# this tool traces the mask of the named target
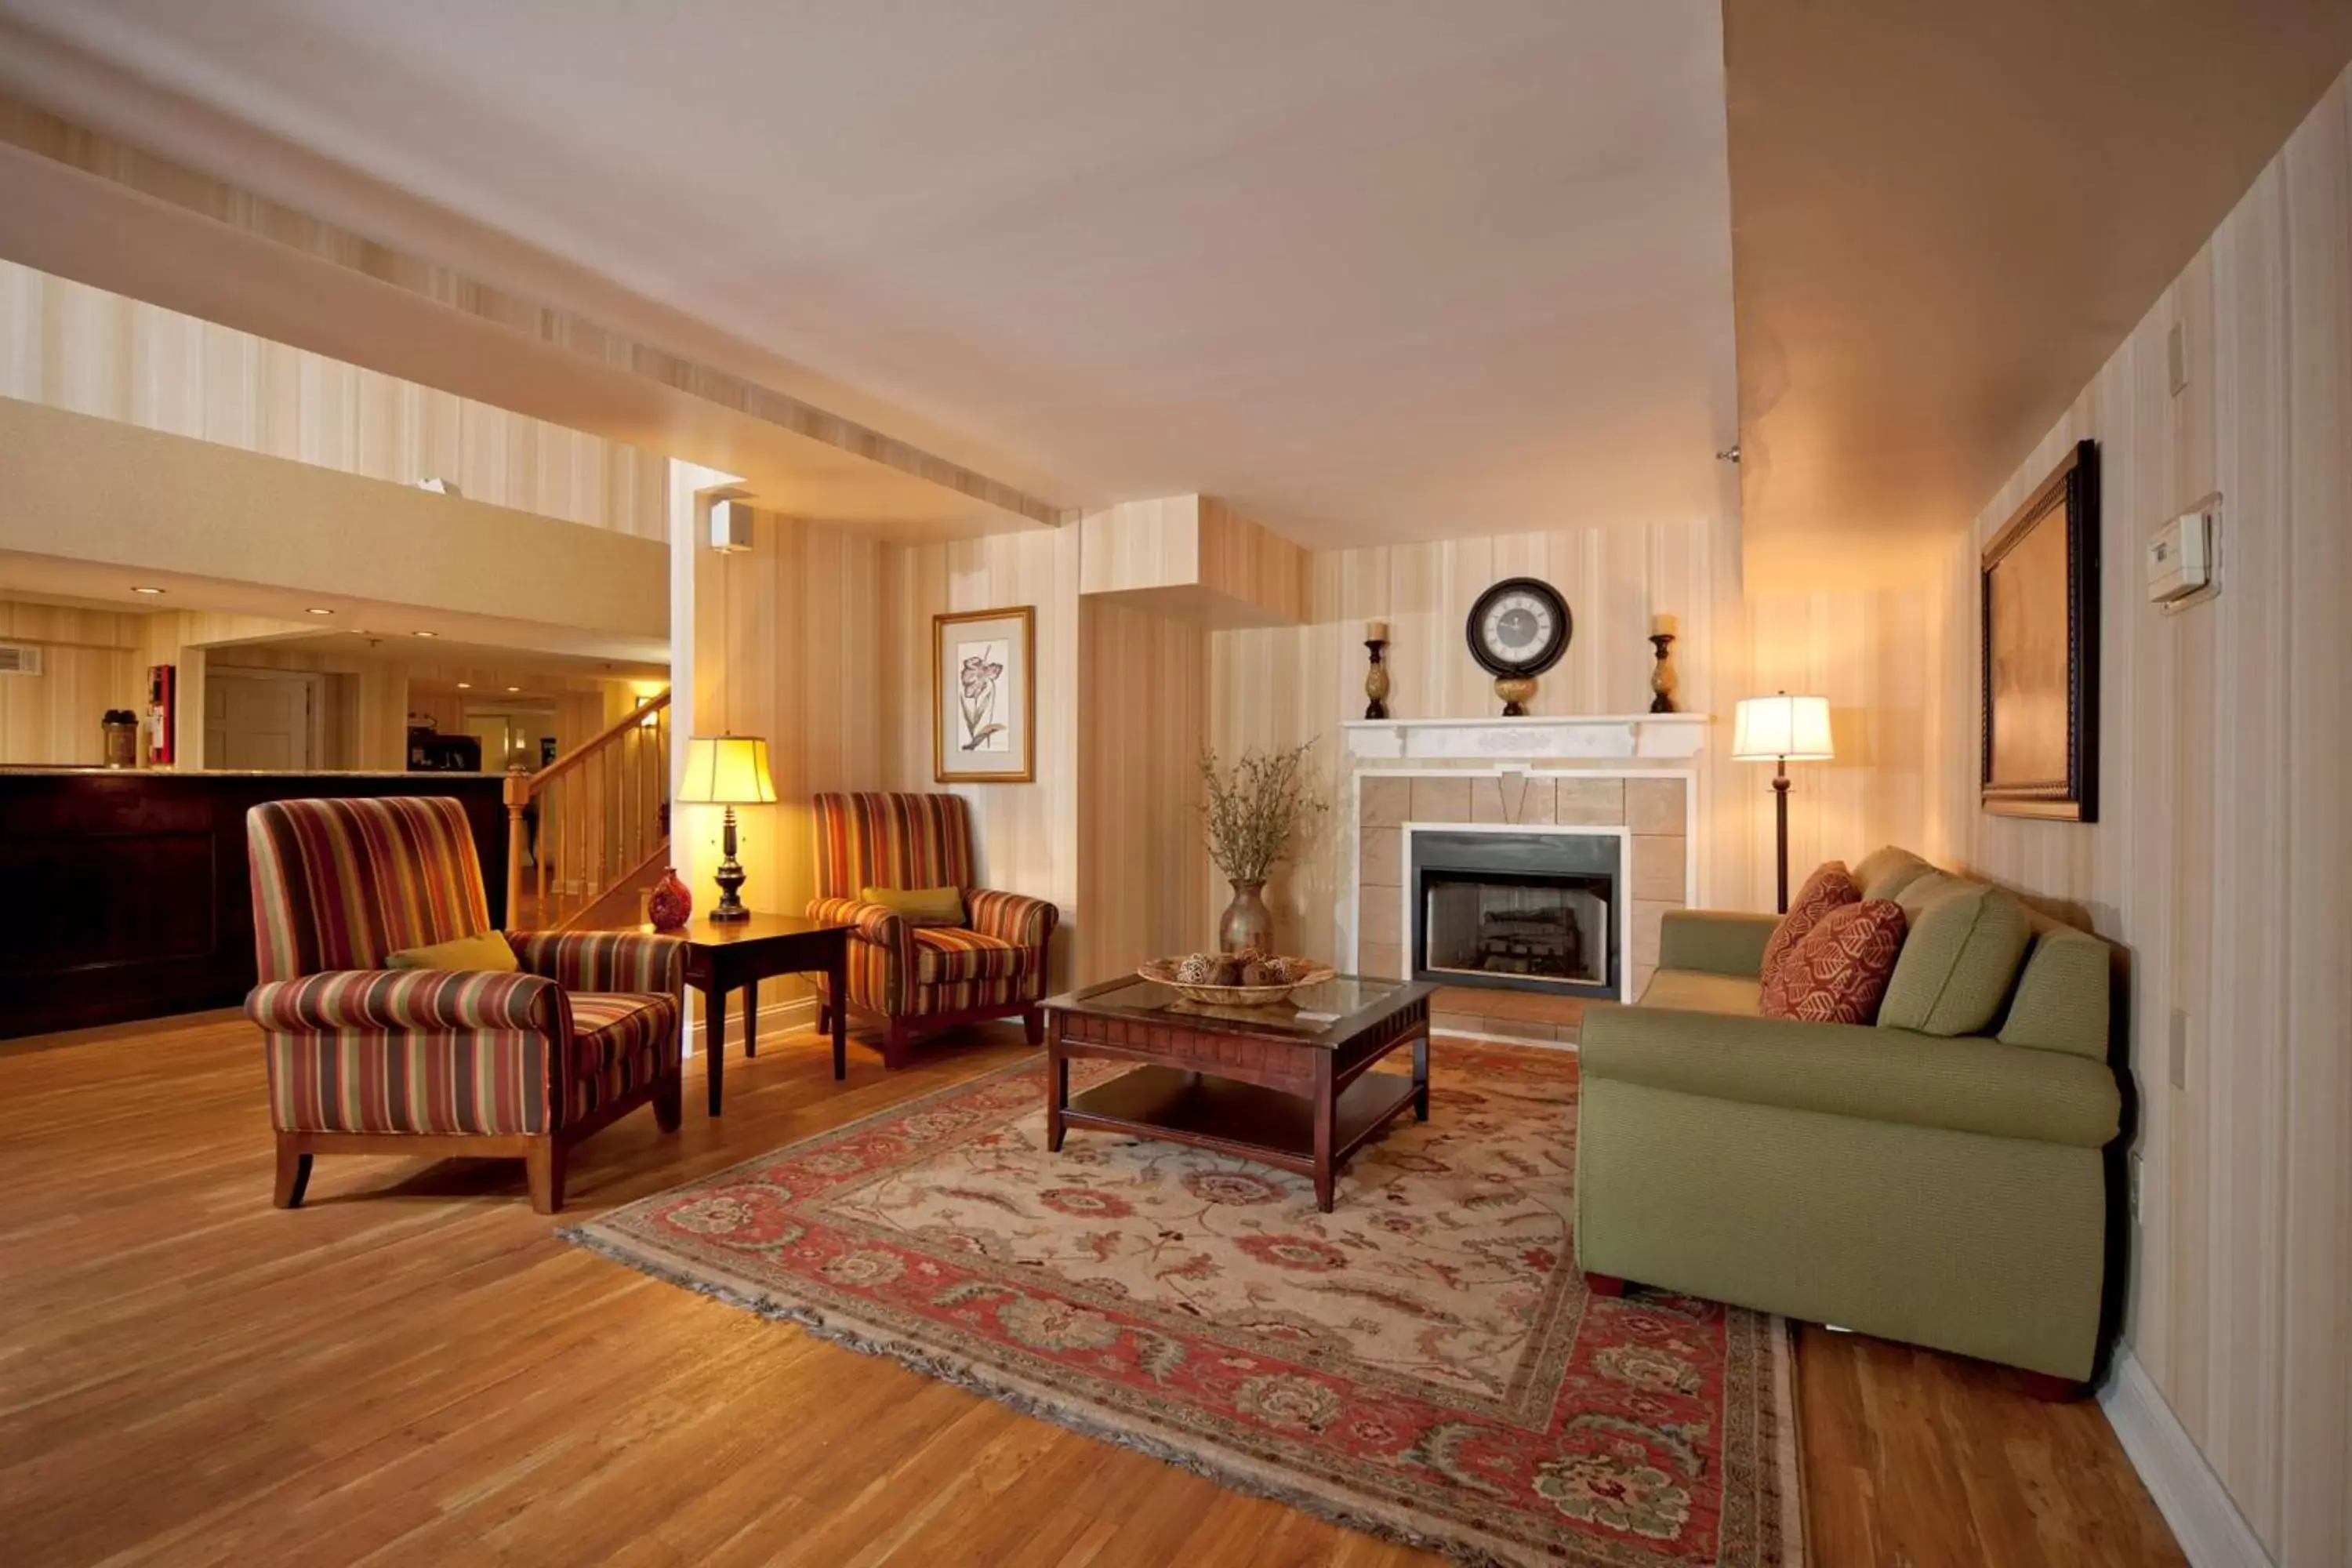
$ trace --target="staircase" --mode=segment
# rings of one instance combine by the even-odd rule
[[[504,783],[509,821],[506,921],[509,929],[547,931],[611,929],[638,924],[645,893],[657,882],[669,860],[669,692],[665,691],[534,773],[510,771]]]

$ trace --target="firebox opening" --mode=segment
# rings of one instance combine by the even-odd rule
[[[1454,985],[1528,990],[1604,1000],[1618,998],[1626,960],[1622,948],[1622,835],[1566,831],[1448,830],[1413,826],[1409,835],[1409,962],[1413,978]]]
[[[1591,985],[1608,984],[1608,937],[1612,926],[1609,881],[1602,878],[1555,879],[1486,873],[1474,879],[1433,873],[1424,883],[1424,966],[1434,974],[1506,976]]]

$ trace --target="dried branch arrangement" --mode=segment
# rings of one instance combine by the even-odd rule
[[[1294,748],[1272,752],[1246,751],[1229,770],[1222,766],[1214,751],[1203,752],[1200,765],[1207,797],[1201,808],[1212,859],[1223,874],[1234,882],[1262,882],[1288,855],[1294,843],[1315,815],[1327,809],[1306,766],[1311,740]]]

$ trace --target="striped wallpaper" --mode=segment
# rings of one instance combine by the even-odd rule
[[[0,260],[0,395],[396,483],[439,476],[453,481],[471,499],[627,534],[660,539],[667,526],[664,458],[10,263]]]
[[[2352,583],[2352,75],[2340,79],[2210,241],[1978,520],[1978,540],[1988,537],[2076,439],[2101,446],[2103,625],[2100,821],[2083,826],[1981,816],[1976,805],[1976,540],[1955,550],[1934,617],[1937,648],[1927,725],[1936,787],[1927,803],[1933,848],[2082,916],[2125,949],[2134,1065],[2142,1100],[2143,1196],[2128,1330],[2132,1348],[2275,1560],[2294,1565],[2352,1563],[2352,722],[2345,694],[2352,637],[2344,598]],[[2144,601],[2139,550],[2153,527],[2216,489],[2223,496],[2222,592],[2170,617]],[[2171,393],[2167,338],[2184,331],[2189,384]]]

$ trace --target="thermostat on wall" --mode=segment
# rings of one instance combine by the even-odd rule
[[[2221,499],[2218,494],[2205,499],[2195,508],[2167,521],[2157,530],[2146,545],[2146,572],[2148,598],[2168,610],[2216,585],[2214,570],[2219,541]]]

